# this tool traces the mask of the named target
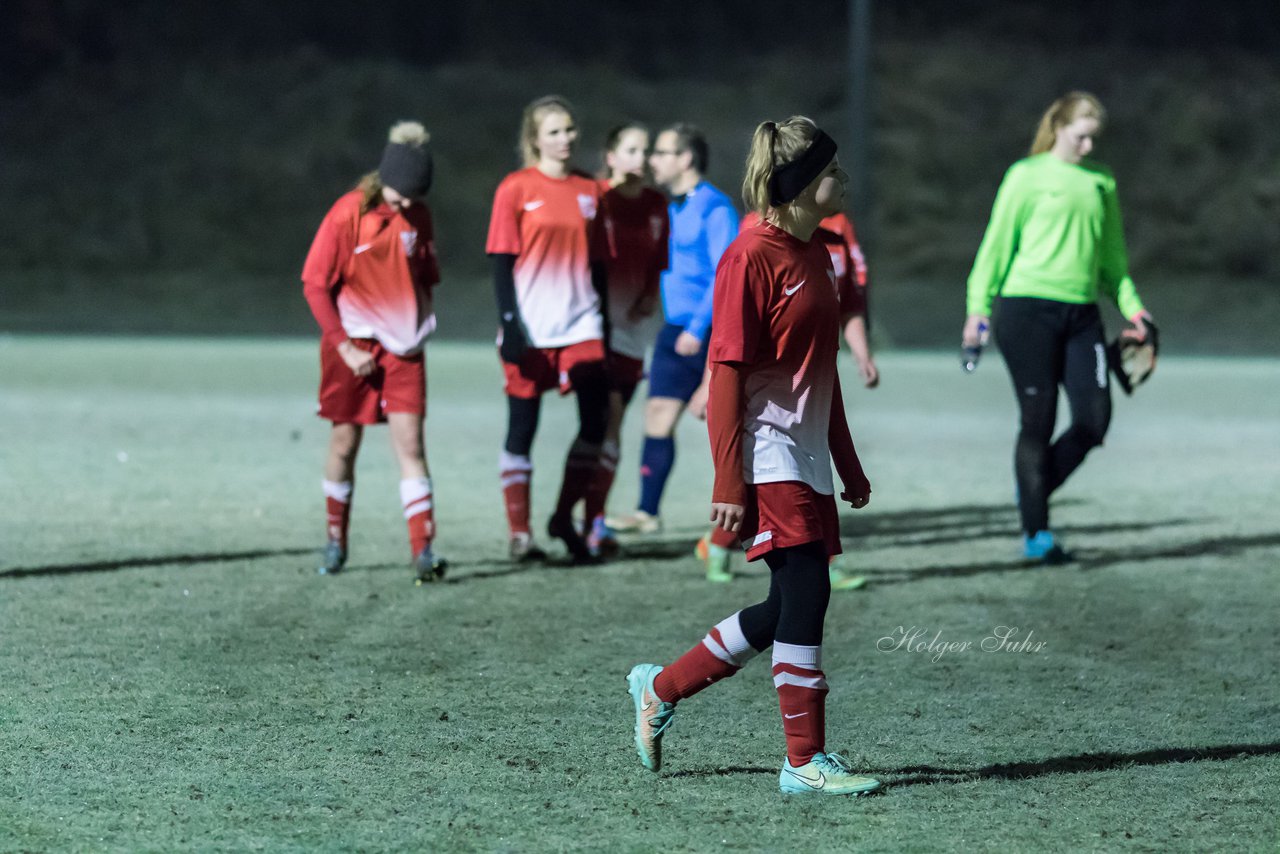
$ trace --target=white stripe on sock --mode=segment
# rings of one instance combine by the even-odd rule
[[[776,688],[786,684],[818,690],[827,690],[828,686],[823,675],[811,677],[801,676],[787,671],[783,671],[774,675],[774,683]]]
[[[423,499],[423,500],[415,502],[406,506],[404,512],[405,519],[410,519],[414,516],[420,513],[428,511],[433,508],[433,502],[429,499]]]
[[[351,496],[353,491],[353,482],[349,481],[343,482],[334,482],[326,479],[322,481],[322,488],[326,497],[331,498],[343,503],[350,503]]]
[[[529,456],[512,454],[504,450],[500,452],[499,467],[501,472],[521,471],[526,472],[531,472],[533,468],[531,460]]]
[[[400,480],[399,488],[402,505],[407,507],[411,504],[430,497],[432,493],[431,479],[427,477],[420,477]]]
[[[727,657],[721,659],[739,667],[743,666],[758,654],[745,637],[740,624],[740,612],[736,612],[715,625],[724,644],[721,648]],[[716,649],[709,645],[709,649],[720,657]],[[710,634],[707,639],[710,640]]]
[[[821,646],[794,645],[775,641],[773,647],[772,660],[775,665],[782,663],[811,670],[821,670]]]

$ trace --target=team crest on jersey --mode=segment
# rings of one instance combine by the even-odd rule
[[[649,221],[653,241],[657,242],[661,240],[664,227],[666,223],[666,216],[652,216]]]
[[[583,217],[588,220],[594,220],[597,212],[597,202],[594,196],[587,194],[577,194],[577,200]]]
[[[402,231],[400,236],[404,249],[406,257],[410,257],[414,254],[417,244],[418,233],[415,231]]]

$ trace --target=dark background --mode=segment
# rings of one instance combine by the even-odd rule
[[[439,176],[432,194],[445,279],[438,297],[442,336],[483,336],[493,327],[483,247],[491,191],[512,167],[518,111],[531,98],[554,91],[575,102],[585,134],[580,164],[595,169],[603,131],[620,119],[693,120],[706,128],[712,144],[711,179],[736,198],[749,133],[757,122],[803,112],[848,138],[848,20],[845,2],[610,3],[301,3],[10,0],[0,42],[0,330],[130,333],[313,333],[296,277],[314,229],[330,203],[376,162],[387,127],[398,118],[419,118],[431,129]],[[1172,340],[1186,351],[1275,352],[1280,260],[1280,145],[1273,127],[1280,109],[1280,3],[919,1],[875,4],[873,35],[873,207],[862,222],[873,266],[873,307],[880,346],[951,346],[961,319],[963,283],[1003,170],[1025,152],[1038,116],[1051,99],[1073,87],[1095,91],[1111,114],[1098,154],[1118,175],[1135,280]]]

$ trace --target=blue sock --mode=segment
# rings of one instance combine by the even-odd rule
[[[660,501],[675,460],[675,445],[673,437],[661,438],[645,437],[641,458],[641,494],[639,509],[654,516],[658,515]]]

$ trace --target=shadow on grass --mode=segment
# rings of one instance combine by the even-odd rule
[[[292,549],[265,550],[219,553],[204,553],[132,558],[116,560],[5,569],[0,569],[0,579],[64,575],[112,571],[134,568],[160,566],[176,564],[213,563],[297,555],[316,554],[316,548],[296,548]]]
[[[1057,774],[1103,772],[1135,766],[1149,766],[1210,760],[1228,760],[1248,757],[1280,755],[1280,741],[1266,744],[1238,744],[1196,748],[1162,748],[1130,753],[1101,752],[1055,757],[1039,761],[995,764],[975,769],[953,769],[928,766],[911,766],[899,769],[871,771],[867,773],[883,776],[890,787],[996,780],[1018,780]]]
[[[1076,552],[1074,560],[1060,567],[1044,567],[1037,562],[1028,560],[928,566],[919,568],[878,570],[873,567],[860,567],[859,572],[872,576],[876,586],[905,583],[935,578],[961,578],[979,575],[1026,571],[1059,572],[1073,568],[1090,571],[1124,563],[1210,556],[1224,557],[1237,556],[1249,549],[1280,546],[1280,532],[1260,535],[1214,538],[1182,544],[1145,549],[1129,548],[1112,551],[1095,551],[1083,550]]]
[[[1140,532],[1166,527],[1183,526],[1205,521],[1181,518],[1144,522],[1119,522],[1054,526],[1054,531],[1061,535],[1091,535]],[[961,533],[948,533],[937,536],[924,536],[893,543],[899,547],[929,546],[986,539],[1019,540],[1022,535],[1021,528],[1009,527],[979,529]],[[864,532],[851,535],[855,539],[866,539],[884,535],[877,532]]]

